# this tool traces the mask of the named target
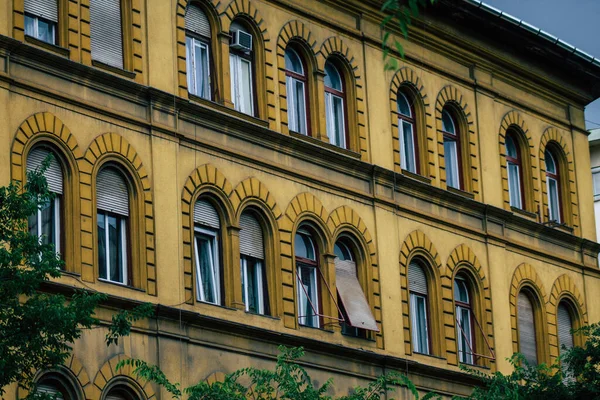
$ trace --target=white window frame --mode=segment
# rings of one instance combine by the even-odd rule
[[[305,82],[288,75],[286,78],[288,109],[288,125],[290,130],[304,135],[308,135],[306,100],[306,91]],[[304,97],[300,100],[304,103],[304,115],[300,117],[304,120],[303,126],[296,126],[296,122],[298,115],[298,105],[300,104],[295,87],[298,83],[302,85],[302,95]]]
[[[257,298],[257,309],[258,307],[257,313],[263,315],[265,314],[264,302],[264,298],[263,273],[263,264],[262,260],[257,259],[253,259],[255,263],[255,269],[257,282],[256,289],[258,293]],[[241,255],[240,259],[242,276],[243,281],[242,282],[244,302],[246,312],[250,312],[249,305],[248,275],[248,256]]]
[[[510,206],[521,209],[523,208],[523,201],[521,195],[520,169],[520,165],[519,165],[507,160],[507,172],[508,176],[509,198]],[[515,180],[517,191],[513,194],[511,182]],[[516,176],[512,173],[510,166],[516,167]],[[513,204],[513,195],[515,197],[515,201]]]
[[[316,328],[320,328],[320,315],[307,316],[301,308],[302,304],[306,303],[311,305],[310,310],[314,308],[317,314],[321,312],[319,303],[319,299],[317,275],[317,267],[300,264],[302,265],[297,265],[297,276],[298,290],[297,288],[298,296],[298,323],[301,325]],[[301,271],[302,269],[310,270],[310,282],[313,287],[312,295],[308,302],[307,292],[310,292],[302,282],[301,277],[302,276]],[[302,321],[308,321],[310,318],[312,321],[312,326]]]
[[[46,42],[53,45],[57,45],[57,23],[53,21],[48,20],[32,14],[26,13],[24,15],[24,23],[26,27],[26,18],[32,18],[33,22],[34,35],[27,35],[33,37],[38,40],[45,42],[45,41],[40,38],[39,29],[39,23],[40,19],[52,27],[52,42]]]
[[[221,282],[220,271],[218,241],[218,231],[196,226],[194,229],[194,249],[196,269],[196,274],[197,300],[203,302],[210,304],[221,305],[221,292],[220,283]],[[211,243],[212,248],[211,269],[211,273],[213,277],[212,284],[215,295],[215,301],[214,303],[207,301],[202,284],[202,278],[199,261],[200,262],[197,241],[197,235],[208,237]]]
[[[345,110],[344,97],[334,94],[330,92],[325,92],[326,102],[326,123],[328,135],[332,133],[340,133],[340,132],[334,132],[335,123],[334,108],[334,103],[332,99],[337,98],[341,100],[341,143],[336,143],[336,139],[334,135],[330,136],[330,143],[338,147],[347,148],[346,137]]]
[[[188,90],[191,94],[211,101],[211,81],[210,58],[210,47],[208,43],[191,35],[186,35],[187,65],[188,71],[187,76]],[[206,58],[204,61],[206,64],[207,77],[203,77],[205,81],[205,93],[199,93],[198,83],[196,80],[196,67],[197,69],[196,60],[196,47],[198,47],[205,50]],[[188,46],[187,38],[190,40],[190,46]],[[199,67],[203,69],[203,65]]]
[[[547,176],[546,179],[547,192],[548,200],[549,220],[554,222],[561,223],[560,208],[560,199],[559,190],[560,190],[559,186],[559,181],[553,178]],[[551,198],[555,197],[557,209],[553,208]],[[553,181],[555,185],[555,190],[552,192],[550,182]]]
[[[61,227],[60,218],[61,212],[60,205],[61,203],[60,198],[62,197],[55,193],[55,198],[52,200],[54,208],[52,218],[52,228],[54,235],[55,241],[51,244],[54,244],[56,253],[60,253],[60,249],[61,244],[60,239],[60,231]],[[43,236],[42,228],[42,210],[38,208],[36,213],[37,231],[36,233],[39,239]]]
[[[234,109],[243,113],[254,116],[254,112],[255,104],[254,106],[253,69],[252,61],[245,58],[237,54],[230,54],[230,67],[232,100],[234,104]],[[243,109],[246,100],[243,96],[243,90],[240,89],[244,82],[241,82],[242,70],[242,63],[248,63],[250,81],[249,82],[250,110]]]
[[[109,282],[126,286],[128,281],[127,248],[127,217],[119,214],[115,214],[102,210],[98,209],[96,214],[101,214],[104,216],[105,250],[105,265],[99,268],[105,267],[106,278],[98,278],[102,280]],[[115,217],[120,225],[121,233],[120,243],[121,249],[121,259],[123,282],[110,280],[110,249],[109,234],[108,219],[109,215]]]
[[[417,353],[429,355],[430,353],[429,333],[428,318],[428,296],[423,295],[415,292],[410,292],[411,321],[412,325],[411,333],[411,337],[413,344],[413,351]],[[419,326],[417,318],[418,314],[417,305],[417,298],[423,299],[424,307],[425,307],[424,312],[425,339],[426,349],[420,349],[419,333],[416,327]]]

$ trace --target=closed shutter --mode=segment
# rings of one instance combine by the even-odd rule
[[[58,5],[57,0],[25,0],[24,5],[24,12],[53,22],[58,23]]]
[[[427,279],[425,274],[421,266],[414,262],[409,265],[408,279],[409,281],[409,291],[427,295],[428,292],[427,287]]]
[[[129,216],[129,199],[127,185],[122,175],[117,169],[108,167],[103,169],[98,173],[96,181],[97,199],[97,207],[98,209],[126,216]]]
[[[264,249],[262,228],[256,218],[247,213],[243,213],[240,218],[240,227],[241,229],[239,234],[240,246],[240,254],[260,259],[264,259]]]
[[[208,202],[204,200],[199,200],[195,203],[194,210],[194,222],[203,225],[216,229],[220,229],[220,221],[219,216],[217,212],[213,206]]]
[[[49,191],[58,194],[63,194],[63,177],[61,167],[58,161],[57,156],[53,154],[53,157],[49,167],[45,172],[44,175],[47,181]],[[38,147],[32,149],[29,153],[27,159],[27,171],[32,171],[41,167],[42,163],[51,152],[49,150]]]
[[[192,5],[194,4],[188,6],[185,17],[185,29],[210,39],[211,35],[211,30],[209,21],[204,12],[196,5]]]
[[[561,303],[558,307],[557,313],[558,333],[559,345],[561,354],[563,345],[568,349],[572,348],[574,345],[573,336],[570,330],[573,328],[572,323],[571,316],[567,307],[565,304]]]
[[[121,17],[121,0],[90,0],[91,50],[93,59],[118,68],[123,68],[123,35]]]
[[[533,306],[528,296],[524,293],[520,291],[518,298],[518,322],[519,344],[519,351],[531,365],[537,365],[537,350],[535,326]]]
[[[378,332],[379,330],[356,274],[356,264],[352,261],[343,261],[338,256],[335,260],[336,276],[336,284],[338,293],[347,315],[348,319],[347,324],[356,328],[365,329]]]

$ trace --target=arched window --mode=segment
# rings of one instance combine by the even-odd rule
[[[325,76],[324,80],[325,90],[325,99],[326,121],[327,133],[331,144],[344,148],[348,148],[348,141],[345,118],[346,104],[343,78],[338,69],[331,61],[327,61],[325,65]]]
[[[562,300],[559,304],[557,311],[557,319],[559,350],[561,355],[567,350],[574,347],[574,338],[572,332],[571,332],[574,328],[573,322],[570,310],[570,308],[566,302]]]
[[[263,235],[262,227],[251,211],[245,211],[240,218],[240,231],[239,235],[240,247],[240,261],[242,288],[242,293],[246,312],[261,314],[269,314],[269,299],[268,292]]]
[[[104,398],[104,400],[140,400],[143,398],[131,388],[125,385],[113,385],[108,392]]]
[[[211,27],[207,16],[197,4],[192,3],[187,6],[185,17],[186,41],[187,84],[189,93],[205,99],[211,100],[210,44],[211,36]]]
[[[218,213],[211,203],[203,199],[199,199],[194,206],[194,253],[196,268],[196,288],[198,301],[220,305],[222,302],[222,279],[220,257],[221,227],[220,219]]]
[[[230,68],[231,90],[231,97],[235,110],[254,116],[255,112],[254,89],[254,69],[253,65],[254,61],[253,41],[253,37],[249,30],[237,21],[231,23],[230,32],[231,37],[230,48]]]
[[[560,186],[560,182],[559,167],[556,158],[551,150],[546,149],[544,154],[546,171],[546,185],[548,200],[548,216],[550,221],[561,223],[562,221],[561,195]]]
[[[121,0],[89,0],[91,52],[92,59],[107,65],[121,69],[125,69],[123,45],[124,40],[122,18]]]
[[[509,131],[506,136],[505,140],[507,169],[508,177],[510,206],[522,209],[524,208],[524,199],[523,176],[522,163],[519,145],[514,133]]]
[[[96,181],[97,228],[98,234],[98,262],[100,279],[122,284],[132,284],[132,276],[128,259],[128,229],[129,207],[129,196],[128,185],[120,170],[112,166],[102,167],[98,173]]]
[[[320,297],[320,282],[317,275],[319,266],[318,259],[318,249],[314,240],[310,232],[305,229],[299,229],[295,236],[294,246],[295,250],[297,280],[298,316],[299,324],[316,328],[320,327],[321,302]]]
[[[428,286],[427,277],[419,260],[414,260],[409,264],[408,273],[408,287],[410,295],[409,303],[410,307],[411,325],[411,339],[414,353],[430,354],[429,315]]]
[[[475,345],[475,340],[474,332],[472,299],[471,299],[467,282],[464,277],[458,275],[454,281],[454,296],[456,312],[456,324],[458,343],[458,350],[459,360],[461,363],[474,364],[475,362],[474,356],[476,352]]]
[[[398,126],[399,131],[400,157],[401,168],[416,174],[419,173],[418,148],[418,143],[416,135],[415,113],[413,105],[405,93],[398,91],[397,98]]]
[[[518,296],[517,312],[518,316],[518,337],[519,351],[525,358],[530,365],[538,365],[538,357],[535,316],[533,304],[528,294],[522,290]]]
[[[444,155],[446,171],[446,182],[449,187],[458,189],[462,189],[461,146],[460,139],[460,133],[455,119],[451,112],[445,107],[442,112],[442,124],[444,151]]]
[[[41,395],[45,395],[49,398],[54,398],[58,400],[79,400],[78,392],[71,379],[61,372],[55,371],[51,371],[42,374],[36,381],[36,386],[37,394]]]
[[[351,239],[347,237],[342,237],[335,243],[334,247],[336,275],[337,297],[340,312],[342,332],[345,335],[364,338],[368,337],[367,331],[379,331],[374,317],[358,277],[357,262],[352,248],[354,247]]]
[[[58,28],[57,30],[58,20],[58,4],[57,0],[24,0],[24,12],[25,34],[34,38],[50,44],[57,44]]]
[[[48,186],[48,190],[54,194],[54,198],[40,208],[37,212],[28,218],[28,227],[30,235],[39,236],[43,244],[53,244],[56,251],[61,253],[62,221],[63,177],[62,169],[57,154],[45,147],[41,146],[37,146],[32,148],[27,157],[27,171],[33,171],[40,168],[43,162],[48,156],[53,156],[48,168],[44,173]]]
[[[289,130],[295,132],[308,135],[310,128],[310,122],[308,117],[309,113],[307,90],[308,85],[307,80],[307,74],[305,66],[299,54],[293,49],[288,46],[285,52],[286,86],[287,95],[288,123]]]

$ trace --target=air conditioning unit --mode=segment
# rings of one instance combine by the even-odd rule
[[[231,32],[230,47],[236,49],[248,52],[252,50],[252,36],[248,33],[238,29]]]

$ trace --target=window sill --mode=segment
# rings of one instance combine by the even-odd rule
[[[527,218],[531,220],[536,221],[538,220],[538,215],[534,213],[530,212],[526,210],[511,206],[511,211],[516,214],[518,214],[523,217]]]
[[[204,305],[213,307],[227,310],[238,311],[238,309],[233,307],[230,307],[218,304],[207,302],[195,299],[195,305]]]
[[[257,316],[263,318],[272,319],[270,320],[280,321],[281,319],[281,318],[265,314],[262,314],[250,312],[248,311],[249,312],[244,312],[248,315],[253,316]]]
[[[132,290],[134,290],[139,292],[146,293],[146,291],[142,289],[131,286],[124,284],[107,280],[106,279],[98,278],[98,280],[99,282],[111,285],[117,286],[122,288],[126,288]]]
[[[319,327],[314,327],[298,324],[299,329],[304,329],[316,331],[329,333],[333,334],[335,332],[332,330]]]
[[[53,44],[45,42],[29,35],[25,35],[25,40],[29,43],[47,50],[51,51],[64,57],[69,58],[70,54],[70,49],[66,48]]]
[[[414,173],[407,170],[402,169],[401,171],[402,175],[404,175],[413,179],[420,181],[424,183],[431,184],[431,179],[426,177],[419,174]]]
[[[227,107],[220,103],[200,97],[188,92],[188,97],[190,102],[209,107],[216,109],[222,112],[227,113],[236,117],[263,127],[269,127],[268,121],[243,113],[232,108]]]
[[[336,146],[324,141],[318,139],[314,137],[290,131],[290,136],[297,139],[326,148],[330,150],[335,151],[356,159],[360,159],[360,154],[354,151]]]
[[[447,190],[452,193],[468,198],[474,200],[475,196],[472,193],[464,191],[460,189],[452,188],[454,187],[447,186]]]
[[[441,360],[447,360],[445,359],[447,358],[438,356],[431,354],[422,353],[414,351],[411,353],[415,356],[431,358]]]
[[[130,79],[134,79],[136,76],[135,72],[130,71],[120,68],[112,66],[96,60],[92,60],[92,64],[93,66],[107,71]]]
[[[564,223],[559,223],[555,221],[547,221],[543,223],[543,225],[560,230],[567,233],[572,234],[574,230],[573,228],[569,226]]]

